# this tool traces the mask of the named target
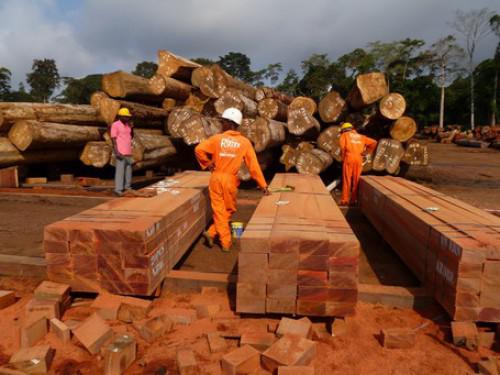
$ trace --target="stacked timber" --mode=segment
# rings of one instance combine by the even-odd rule
[[[387,176],[381,177],[367,176],[361,178],[360,189],[360,206],[362,211],[383,237],[419,279],[426,288],[434,293],[434,297],[448,313],[453,320],[468,321],[500,322],[500,277],[500,218],[463,202],[404,179]]]
[[[344,217],[319,177],[294,174],[276,174],[270,186],[271,189],[288,185],[295,186],[295,192],[277,193],[262,198],[245,230],[241,239],[241,248],[238,260],[238,276],[236,306],[237,312],[263,314],[267,313],[294,314],[312,316],[345,316],[353,313],[357,300],[359,243]]]
[[[151,295],[163,280],[165,276],[185,253],[207,225],[207,218],[210,210],[207,195],[209,173],[194,172],[194,177],[187,173],[175,177],[175,186],[167,189],[158,184],[154,188],[157,195],[147,198],[120,198],[100,205],[45,227],[43,244],[47,266],[47,273],[49,280],[70,284],[73,290],[89,292],[101,288],[113,293],[131,295]],[[194,189],[193,178],[198,181]],[[163,185],[170,185],[167,178]]]

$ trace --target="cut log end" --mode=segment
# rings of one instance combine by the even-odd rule
[[[404,113],[406,109],[406,102],[404,98],[401,94],[397,93],[390,93],[382,98],[379,104],[379,110],[381,115],[388,119],[392,120],[396,120],[400,118]]]
[[[112,151],[110,146],[104,141],[98,141],[96,142],[88,142],[85,146],[80,156],[80,160],[86,165],[98,168],[102,168],[107,165],[110,161]]]
[[[307,97],[304,97],[300,96],[302,97],[297,97],[290,103],[289,107],[289,111],[302,109],[312,116],[317,110],[317,105],[315,101],[311,98]]]
[[[318,108],[320,116],[323,122],[332,123],[336,121],[340,116],[344,110],[346,106],[345,100],[341,97],[339,93],[332,91],[325,96],[320,102]]]
[[[393,123],[391,127],[390,134],[392,138],[401,142],[405,142],[414,136],[417,130],[417,126],[415,121],[411,117],[403,116],[398,119]]]
[[[317,140],[318,146],[323,150],[329,153],[336,161],[340,162],[342,161],[340,145],[339,141],[340,139],[340,126],[331,126],[326,129],[322,131]]]

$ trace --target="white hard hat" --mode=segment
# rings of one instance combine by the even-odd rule
[[[241,125],[243,116],[241,111],[236,108],[232,107],[227,109],[222,113],[222,118],[233,121],[234,122],[239,125]]]

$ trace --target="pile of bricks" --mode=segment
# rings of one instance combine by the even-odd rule
[[[151,295],[160,284],[166,274],[181,258],[204,229],[210,216],[210,205],[207,198],[210,173],[200,172],[185,172],[172,178],[168,178],[146,189],[157,195],[150,197],[118,198],[45,227],[43,244],[47,265],[47,272],[49,279],[71,285],[72,289],[78,291],[94,291],[103,289],[113,293],[135,295]]]
[[[352,313],[357,302],[358,284],[358,261],[360,245],[340,210],[319,177],[294,174],[276,174],[270,186],[271,191],[288,185],[295,187],[294,192],[276,192],[269,196],[262,198],[241,239],[241,249],[238,260],[237,311],[243,313],[281,313],[314,316],[344,316]]]
[[[458,200],[404,179],[387,176],[383,177],[367,176],[361,178],[360,191],[360,206],[363,213],[413,272],[428,289],[454,320],[494,322],[500,322],[500,218]]]

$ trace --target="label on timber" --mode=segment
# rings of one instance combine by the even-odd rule
[[[446,249],[451,253],[460,259],[461,255],[461,247],[446,237],[441,235],[441,247]]]
[[[156,223],[146,230],[146,238],[148,238],[152,237],[155,233],[159,231],[160,227],[160,223],[158,222]]]
[[[436,272],[445,279],[446,282],[454,287],[454,283],[455,277],[454,273],[445,266],[442,262],[438,260],[436,263]]]
[[[165,249],[165,244],[162,244],[155,252],[151,257],[150,260],[150,264],[152,276],[155,277],[163,270],[165,266],[164,263],[163,259],[165,255],[166,250]]]
[[[373,199],[376,206],[380,205],[379,204],[380,199],[382,194],[378,191],[377,190],[373,190]]]

